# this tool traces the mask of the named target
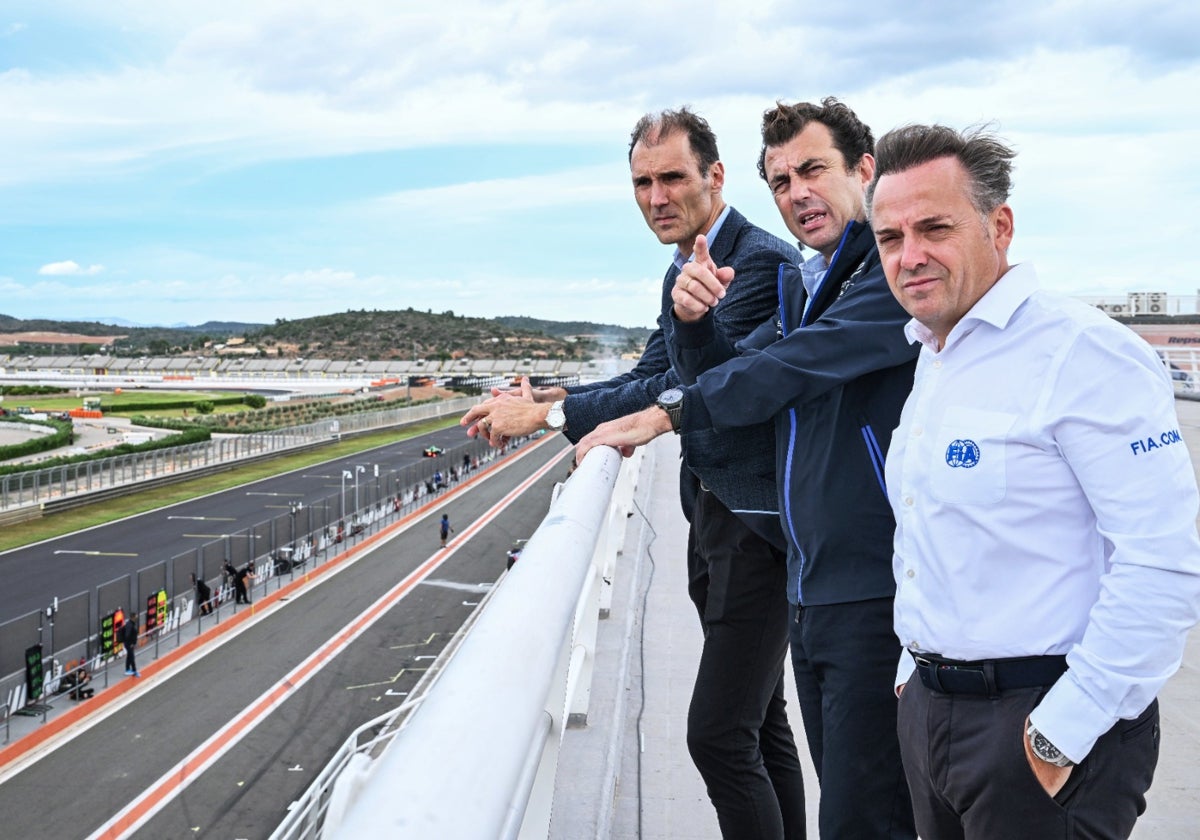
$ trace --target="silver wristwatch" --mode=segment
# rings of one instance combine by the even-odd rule
[[[1027,734],[1032,752],[1042,761],[1060,767],[1067,767],[1074,766],[1074,762],[1068,758],[1031,724],[1027,730]]]
[[[657,406],[666,412],[674,432],[679,433],[681,425],[684,395],[682,390],[678,388],[672,388],[661,392],[656,401]]]
[[[566,425],[566,417],[563,408],[563,400],[558,400],[551,404],[546,416],[545,421],[550,430],[555,431],[560,431],[564,429]]]

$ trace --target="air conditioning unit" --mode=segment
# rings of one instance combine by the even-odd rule
[[[1111,316],[1123,316],[1130,313],[1130,307],[1124,303],[1105,303],[1098,306],[1100,310]]]
[[[1146,314],[1167,314],[1167,294],[1161,292],[1157,293],[1145,293],[1146,303]]]

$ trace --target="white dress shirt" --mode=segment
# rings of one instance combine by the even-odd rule
[[[1069,758],[1079,762],[1118,718],[1134,718],[1147,707],[1180,664],[1186,633],[1197,621],[1200,602],[1200,544],[1196,529],[1198,493],[1189,453],[1179,433],[1171,382],[1162,361],[1137,334],[1083,303],[1039,290],[1032,266],[1013,266],[953,328],[941,349],[930,332],[914,320],[905,328],[910,339],[923,343],[913,388],[892,441],[886,465],[887,488],[897,522],[894,550],[896,632],[905,648],[965,661],[1065,653],[1069,668],[1031,714],[1032,723]],[[912,656],[902,655],[897,685],[913,673]]]

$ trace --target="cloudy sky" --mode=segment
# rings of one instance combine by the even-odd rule
[[[1187,3],[1051,0],[1040,4],[912,1],[840,4],[759,1],[501,0],[357,0],[352,5],[310,0],[4,0],[0,19],[0,314],[165,324],[228,320],[268,322],[357,309],[417,309],[651,325],[669,252],[651,236],[633,202],[626,159],[628,132],[641,113],[688,103],[710,119],[728,171],[726,197],[758,224],[787,236],[755,167],[760,114],[775,101],[840,96],[880,133],[901,123],[940,121],[959,127],[988,120],[1018,148],[1013,260],[1035,262],[1045,285],[1080,295],[1149,290],[1194,295],[1200,285],[1195,217],[1200,201],[1200,8]]]

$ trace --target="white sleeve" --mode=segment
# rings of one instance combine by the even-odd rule
[[[1133,719],[1147,707],[1180,664],[1186,635],[1197,622],[1200,603],[1200,547],[1196,527],[1198,500],[1196,478],[1187,447],[1180,436],[1172,386],[1163,365],[1151,348],[1130,331],[1090,327],[1079,334],[1066,353],[1046,410],[1053,419],[1054,438],[1094,512],[1099,533],[1110,550],[1082,639],[1068,654],[1068,670],[1031,714],[1031,722],[1070,759],[1080,762],[1098,739],[1120,719]]]

